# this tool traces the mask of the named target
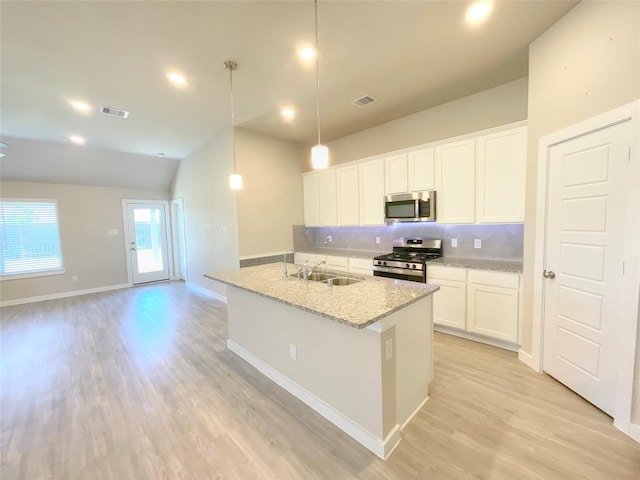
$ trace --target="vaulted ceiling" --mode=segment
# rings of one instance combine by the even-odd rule
[[[152,156],[162,151],[166,158],[181,159],[207,142],[215,131],[230,124],[229,76],[222,63],[231,58],[240,64],[233,77],[237,127],[304,144],[313,144],[316,136],[315,62],[299,59],[297,49],[314,44],[314,6],[312,1],[102,1],[1,1],[0,135],[65,144],[71,134],[84,136],[88,147]],[[526,76],[529,44],[575,5],[576,1],[496,1],[487,22],[473,26],[464,21],[468,1],[319,1],[319,28],[321,121],[323,141],[334,139]],[[109,117],[97,111],[101,105],[130,111],[128,119]],[[168,82],[166,73],[179,70],[188,80],[181,88]],[[350,102],[365,94],[378,100],[360,109]],[[93,108],[81,114],[69,106],[72,100],[82,100]],[[279,113],[285,105],[295,110],[295,117],[287,121]]]

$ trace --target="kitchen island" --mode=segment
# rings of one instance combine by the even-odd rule
[[[428,389],[432,376],[432,294],[439,289],[433,285],[382,278],[348,275],[363,280],[354,284],[330,286],[326,283],[300,280],[290,276],[284,277],[281,263],[206,274],[206,278],[227,284],[228,323],[229,331],[228,348],[382,458],[386,458],[400,441],[400,432],[428,399]],[[295,272],[297,268],[289,263],[289,273]]]

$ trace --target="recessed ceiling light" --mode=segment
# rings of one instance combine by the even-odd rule
[[[487,0],[481,0],[474,3],[467,9],[466,14],[467,21],[472,24],[476,24],[482,22],[488,16],[492,9],[492,2]]]
[[[310,47],[304,47],[306,48],[301,48],[298,52],[298,54],[302,59],[307,60],[313,59],[315,57],[316,53],[315,49]]]
[[[160,157],[164,157],[165,155],[165,153],[161,152],[157,153],[157,156]]]
[[[86,112],[90,110],[91,106],[88,104],[84,102],[80,101],[71,101],[70,103],[73,108],[78,111],[82,112]]]
[[[171,72],[167,74],[167,78],[173,83],[177,85],[182,85],[186,84],[187,80],[185,76],[177,72]]]
[[[73,135],[69,137],[69,139],[70,141],[78,145],[83,145],[86,143],[86,139],[83,137],[77,135]]]
[[[290,119],[294,117],[295,115],[295,111],[291,108],[282,108],[280,112],[282,116],[286,119]]]

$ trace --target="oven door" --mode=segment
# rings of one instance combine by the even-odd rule
[[[411,281],[415,282],[426,283],[426,278],[423,271],[409,270],[394,268],[385,267],[374,265],[373,268],[373,275],[401,280]]]

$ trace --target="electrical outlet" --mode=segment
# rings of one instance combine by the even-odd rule
[[[73,282],[77,282],[78,280],[78,275],[72,275],[72,280]]]
[[[393,354],[393,339],[387,339],[385,342],[385,360],[389,360],[392,358]]]
[[[326,237],[327,243],[332,243],[332,237],[333,236],[329,235]]]
[[[375,238],[375,243],[379,245],[380,243],[380,238],[381,237],[377,236]]]
[[[481,249],[482,247],[482,240],[480,239],[474,239],[474,248],[477,249]]]
[[[291,359],[296,360],[297,358],[297,348],[295,344],[290,344],[290,355]]]
[[[453,248],[457,248],[458,244],[457,239],[451,239],[451,247]]]
[[[223,226],[219,227],[219,233],[222,235],[226,235],[227,233],[227,228],[226,226]]]

